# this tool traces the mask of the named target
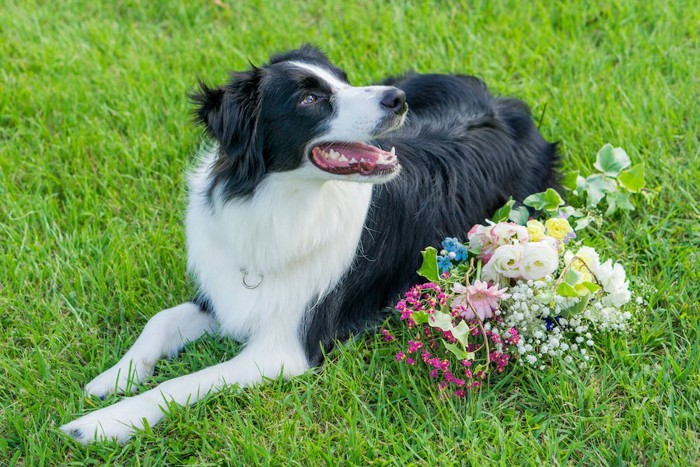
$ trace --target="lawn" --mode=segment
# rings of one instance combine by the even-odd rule
[[[283,0],[279,2],[39,1],[4,0],[0,12],[0,465],[122,464],[423,465],[479,464],[688,465],[700,463],[700,156],[700,9],[692,1],[528,2],[336,2]],[[362,336],[335,349],[321,371],[241,392],[225,391],[189,408],[178,408],[161,424],[138,433],[126,446],[105,443],[83,448],[56,427],[107,403],[82,396],[82,385],[118,360],[153,313],[191,298],[194,288],[185,271],[183,216],[185,199],[184,175],[202,141],[202,131],[192,125],[188,95],[200,78],[214,84],[226,80],[228,71],[263,63],[270,54],[308,41],[319,45],[347,71],[353,83],[366,84],[405,70],[470,73],[482,77],[496,94],[517,96],[528,102],[545,137],[560,142],[563,169],[590,171],[595,153],[605,142],[624,147],[634,162],[645,162],[650,185],[663,188],[654,202],[608,219],[604,228],[589,230],[585,240],[625,264],[632,283],[647,298],[634,333],[603,338],[588,370],[569,374],[556,367],[544,372],[511,371],[464,401],[442,401],[425,377],[393,362],[394,349],[373,336]],[[206,339],[190,345],[181,359],[161,363],[148,385],[230,358],[238,349],[234,342]]]

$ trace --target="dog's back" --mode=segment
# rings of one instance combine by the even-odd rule
[[[377,143],[384,149],[395,147],[402,166],[400,175],[388,183],[375,186],[361,241],[353,265],[335,289],[314,308],[301,333],[304,337],[307,356],[312,364],[321,363],[323,353],[332,347],[334,340],[341,339],[374,325],[386,317],[386,307],[393,305],[401,294],[421,278],[415,273],[421,262],[420,251],[427,246],[436,245],[447,236],[465,236],[470,227],[485,220],[512,195],[517,201],[556,184],[556,146],[544,140],[534,123],[528,106],[519,100],[493,97],[483,82],[471,76],[411,74],[404,78],[390,79],[384,83],[406,91],[409,112],[405,125]]]

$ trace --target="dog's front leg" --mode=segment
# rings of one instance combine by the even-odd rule
[[[135,429],[143,428],[145,420],[151,426],[161,420],[167,410],[166,401],[172,401],[181,405],[193,404],[210,392],[215,392],[228,385],[250,386],[261,382],[265,378],[274,378],[282,375],[287,378],[303,373],[309,366],[303,350],[296,337],[292,335],[286,340],[266,338],[251,341],[240,354],[231,360],[194,373],[167,381],[153,389],[133,397],[129,397],[113,405],[88,414],[62,426],[61,429],[84,444],[107,439],[114,439],[122,443],[127,441]]]
[[[187,342],[195,340],[206,333],[215,333],[218,328],[212,313],[203,312],[195,303],[184,303],[175,307],[161,311],[150,319],[139,337],[117,364],[99,375],[86,385],[85,392],[102,398],[115,391],[122,393],[126,392],[131,383],[139,383],[152,374],[156,361],[162,358],[176,355]]]

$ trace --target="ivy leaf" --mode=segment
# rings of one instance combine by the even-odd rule
[[[567,319],[574,315],[582,313],[585,309],[590,300],[591,295],[586,296],[588,297],[583,297],[576,303],[570,307],[564,310],[562,310],[561,315],[562,317]]]
[[[576,184],[577,177],[579,176],[579,171],[573,171],[569,172],[561,178],[561,185],[571,191],[575,190],[577,185]]]
[[[519,206],[511,211],[508,219],[513,222],[520,225],[526,225],[528,220],[530,216],[528,209],[524,206]]]
[[[605,194],[617,190],[617,183],[613,179],[601,174],[594,174],[584,179],[585,178],[579,176],[577,179],[577,186],[575,194],[579,194],[585,192],[587,196],[587,203],[588,207],[595,207],[605,196]]]
[[[564,204],[564,202],[560,195],[552,188],[548,188],[545,192],[538,193],[528,196],[522,203],[526,205],[532,207],[537,210],[554,211],[560,206]]]
[[[438,311],[435,311],[432,316],[428,323],[431,327],[435,327],[440,329],[444,331],[452,331],[453,327],[452,321],[452,317],[450,314]]]
[[[645,170],[643,164],[637,164],[619,174],[618,179],[621,185],[631,192],[636,193],[640,192],[644,186],[645,180]]]
[[[468,343],[468,339],[470,334],[470,330],[469,326],[465,321],[461,321],[457,326],[453,327],[452,332],[453,337],[464,346],[466,347]]]
[[[600,286],[592,282],[588,281],[583,281],[575,287],[583,297],[583,295],[594,294],[602,288]]]
[[[562,282],[557,286],[556,293],[561,296],[572,298],[580,296],[579,292],[575,289],[575,287],[567,282]]]
[[[609,144],[605,144],[598,152],[596,158],[597,159],[594,167],[608,176],[616,178],[621,171],[630,166],[631,162],[629,157],[623,148],[615,148]]]
[[[507,220],[511,212],[512,207],[515,202],[511,197],[504,206],[495,211],[491,219],[494,223],[498,223]]]
[[[635,209],[634,205],[630,201],[630,194],[617,190],[608,194],[606,199],[608,204],[608,208],[606,211],[606,215],[610,215],[619,210],[628,210],[630,211]]]
[[[563,206],[559,211],[559,213],[567,218],[571,217],[575,218],[579,218],[584,216],[584,212],[571,206]]]
[[[581,273],[572,269],[570,269],[564,274],[563,278],[564,282],[569,284],[573,286],[577,284],[581,279],[584,276]]]
[[[440,278],[438,270],[437,259],[437,251],[434,247],[429,247],[421,253],[423,258],[423,262],[420,268],[417,272],[419,275],[435,283],[439,282]]]
[[[424,324],[428,323],[429,319],[429,314],[423,311],[417,311],[412,314],[411,313],[411,318],[416,325]]]
[[[578,231],[584,229],[590,225],[594,220],[594,218],[590,216],[587,216],[577,220],[575,225],[574,230]]]
[[[473,352],[468,352],[459,346],[455,344],[449,343],[443,340],[443,343],[446,349],[455,355],[458,359],[463,360],[473,360],[475,356]]]

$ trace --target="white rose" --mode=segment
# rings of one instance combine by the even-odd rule
[[[515,278],[520,276],[519,270],[523,247],[521,244],[516,244],[512,245],[504,245],[497,248],[482,272],[482,279],[495,281],[495,275],[499,275],[510,278]]]
[[[558,252],[547,243],[539,242],[534,243],[528,243],[523,246],[522,256],[520,262],[519,272],[522,277],[527,280],[539,280],[555,272],[558,266]]]

